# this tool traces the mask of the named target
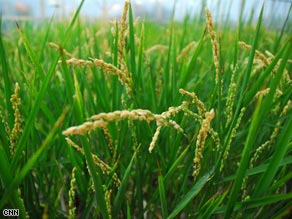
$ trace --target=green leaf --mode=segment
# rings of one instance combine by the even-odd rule
[[[125,193],[128,181],[131,173],[131,169],[133,164],[134,159],[135,159],[140,147],[139,146],[133,155],[127,168],[126,169],[125,173],[123,174],[123,178],[121,182],[121,184],[119,188],[116,196],[114,200],[113,211],[113,216],[114,218],[117,217],[119,210],[120,212],[121,205],[124,200]]]
[[[6,107],[7,107],[9,118],[9,125],[11,129],[13,126],[14,116],[11,101],[10,103],[10,98],[12,94],[11,91],[11,86],[9,76],[8,64],[7,63],[5,50],[2,37],[3,37],[2,30],[2,14],[0,14],[0,55],[2,70],[4,80],[5,92]],[[0,135],[4,137],[6,135]]]
[[[193,70],[200,53],[202,48],[204,36],[205,36],[205,32],[203,32],[194,52],[190,61],[185,71],[183,72],[181,82],[180,87],[183,88],[185,87],[187,83],[190,78],[190,74]]]
[[[0,209],[4,209],[3,208],[6,203],[6,201],[8,198],[11,204],[12,208],[18,208],[20,212],[20,218],[24,219],[25,217],[26,219],[26,212],[25,207],[23,204],[22,200],[18,191],[18,188],[17,188],[13,190],[9,196],[4,194],[1,194],[0,205]],[[10,183],[13,179],[10,170],[10,165],[7,157],[3,147],[4,146],[0,145],[0,172],[1,180],[3,184],[4,188],[5,188],[9,187]]]
[[[60,117],[56,122],[51,130],[48,134],[46,138],[43,142],[41,146],[39,148],[27,162],[14,179],[10,182],[9,186],[7,186],[2,199],[1,201],[1,205],[8,199],[13,192],[13,191],[17,190],[18,187],[29,171],[32,169],[39,158],[43,153],[48,146],[54,136],[55,135],[64,119],[65,116],[68,111],[69,108],[66,108]],[[6,175],[7,178],[10,175]]]
[[[59,54],[58,54],[53,61],[52,65],[51,65],[48,73],[46,74],[44,79],[33,106],[27,119],[24,127],[23,132],[18,142],[15,154],[12,163],[12,170],[14,170],[15,171],[21,152],[26,144],[27,141],[29,136],[30,130],[32,129],[34,122],[36,116],[39,111],[41,104],[42,101],[47,91],[49,85],[52,78],[61,55]],[[63,45],[65,45],[66,44],[68,40],[73,26],[84,2],[84,0],[82,0],[74,16],[66,33],[65,40],[64,38]],[[31,47],[29,42],[28,41],[26,42],[27,46],[26,49],[30,51],[28,51],[32,56],[32,58],[35,57],[34,52],[28,49]],[[39,61],[35,59],[34,58],[34,63],[35,61],[38,67],[39,65]],[[26,35],[21,31],[23,37]],[[41,71],[41,68],[37,70]]]
[[[254,193],[251,197],[259,197],[263,195],[266,192],[273,181],[274,178],[286,153],[288,149],[289,143],[291,141],[292,137],[292,131],[291,133],[292,127],[292,118],[291,116],[289,120],[287,123],[281,131],[280,135],[279,135],[275,148],[275,150],[269,163],[267,170],[265,171],[255,187]]]
[[[252,176],[261,173],[266,172],[267,168],[268,170],[269,163],[265,164],[262,164],[253,168],[254,169],[248,169],[246,172],[245,176]],[[288,156],[281,161],[280,166],[281,167],[285,165],[290,164],[292,163],[292,156]],[[236,175],[233,175],[226,177],[221,181],[223,182],[227,182],[235,179],[236,177]]]
[[[176,206],[169,216],[168,215],[167,219],[171,219],[176,217],[188,204],[202,189],[206,183],[210,180],[212,176],[214,171],[214,166],[210,171],[200,178],[195,184],[187,193],[183,198]]]
[[[211,217],[212,215],[216,210],[221,203],[222,203],[229,191],[229,189],[227,190],[223,193],[224,194],[218,195],[217,194],[213,197],[212,197],[210,201],[207,206],[207,207],[204,211],[204,212],[200,218],[202,218],[206,219]],[[217,197],[215,196],[219,196],[220,197]]]
[[[134,23],[132,9],[132,4],[130,4],[129,7],[129,29],[130,45],[131,63],[131,72],[133,75],[136,80],[137,78],[136,69],[136,65],[135,56],[136,58],[135,51],[135,34]]]
[[[231,217],[231,213],[233,210],[238,196],[241,188],[244,176],[248,167],[250,156],[251,151],[254,144],[254,142],[257,133],[260,120],[259,121],[259,116],[261,104],[261,99],[260,99],[253,114],[251,125],[249,129],[249,130],[246,142],[241,156],[241,160],[237,171],[235,181],[233,186],[231,192],[230,198],[229,198],[225,214],[225,218],[229,218]]]
[[[127,219],[131,219],[131,211],[128,201],[127,204]]]
[[[162,213],[163,218],[167,218],[166,217],[168,213],[166,197],[164,184],[159,165],[158,163],[158,182],[160,198],[161,203]]]
[[[224,218],[228,219],[231,218],[231,214],[232,212],[241,188],[242,183],[246,170],[248,166],[250,155],[258,129],[259,122],[260,122],[258,118],[260,110],[260,101],[259,101],[252,118],[251,127],[249,128],[249,132],[247,138],[246,143],[243,150],[241,159],[234,184],[231,191],[230,197],[228,201],[227,207]],[[244,76],[243,82],[240,91],[239,98],[239,102],[236,109],[235,115],[232,121],[232,123],[229,129],[227,138],[225,139],[224,146],[224,151],[227,143],[230,137],[232,126],[233,128],[237,119],[236,118],[239,114],[239,110],[240,110],[243,98],[244,92],[246,88],[251,72],[254,57],[257,43],[259,36],[259,32],[262,20],[264,6],[263,4],[257,25],[256,32],[250,53],[247,67]]]
[[[265,206],[270,205],[276,203],[280,203],[278,202],[283,201],[290,200],[292,197],[292,193],[287,193],[289,194],[279,194],[261,197],[262,198],[258,198],[247,200],[243,202],[238,202],[235,204],[234,211],[238,211],[244,209],[250,209],[261,208]],[[216,214],[225,212],[227,207],[228,206],[219,206],[215,211]]]
[[[247,105],[253,99],[257,92],[261,89],[262,85],[263,84],[265,79],[271,75],[273,70],[286,49],[289,42],[288,40],[283,46],[281,49],[273,59],[272,61],[262,74],[260,76],[251,87],[250,89],[245,96],[243,101],[243,105]]]

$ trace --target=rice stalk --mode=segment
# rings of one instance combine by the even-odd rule
[[[61,53],[59,54],[64,54],[66,56],[70,58],[71,58],[75,57],[65,49],[63,48],[59,45],[53,42],[49,42],[48,45],[52,48],[57,50]]]
[[[93,154],[91,154],[92,157],[95,164],[100,167],[104,175],[105,174],[110,175],[111,173],[112,168],[98,157],[97,155]],[[66,141],[68,144],[69,145],[76,149],[77,151],[84,155],[84,150],[69,138],[66,138]],[[113,177],[114,182],[117,187],[120,185],[120,181],[116,173],[114,173],[112,177]]]
[[[200,115],[204,115],[205,112],[206,114],[206,108],[202,101],[199,99],[195,93],[187,91],[183,89],[179,89],[180,94],[185,95],[186,95],[192,98],[192,103],[196,104],[198,108],[199,113]]]
[[[18,140],[22,132],[22,124],[23,120],[20,112],[19,107],[21,104],[21,100],[19,96],[19,85],[20,84],[16,83],[14,92],[11,97],[10,99],[14,113],[14,123],[13,128],[11,132],[9,137],[10,143],[10,149],[11,157],[13,157],[15,153]]]
[[[232,141],[234,138],[237,132],[237,130],[241,122],[242,118],[243,117],[246,110],[246,109],[244,106],[243,109],[242,107],[236,123],[233,129],[232,129],[230,137],[226,146],[226,148],[224,152],[222,161],[221,162],[220,171],[222,171],[224,167],[224,161],[225,163],[228,157],[229,153],[229,152],[231,145]]]
[[[281,118],[276,124],[274,129],[271,135],[270,136],[269,140],[265,142],[257,148],[250,162],[250,168],[253,168],[256,163],[256,162],[260,157],[263,152],[268,151],[272,148],[271,147],[274,143],[279,133],[281,127],[283,123],[283,121]],[[285,106],[280,114],[280,118],[284,117],[287,113],[292,107],[292,102],[290,99]]]
[[[67,65],[85,66],[89,66],[91,67],[96,66],[98,67],[107,73],[111,75],[115,75],[119,77],[118,78],[122,85],[124,85],[126,89],[128,94],[132,92],[132,79],[128,76],[126,71],[123,71],[115,66],[100,59],[83,60],[83,59],[72,58],[65,61]],[[62,63],[62,61],[59,61],[59,63]]]
[[[168,46],[159,44],[156,44],[144,51],[144,54],[148,56],[155,51],[159,51],[161,53],[168,50],[169,48]]]
[[[194,41],[190,42],[185,48],[183,48],[181,52],[177,55],[176,60],[178,63],[183,62],[181,61],[187,58],[185,57],[188,57],[190,51],[195,48],[198,44],[196,41]]]
[[[225,127],[227,127],[230,123],[233,117],[233,109],[235,101],[237,87],[235,81],[235,73],[237,69],[237,67],[236,65],[232,71],[232,73],[231,78],[228,91],[226,103],[226,111],[225,109],[224,113],[226,117],[226,122]]]
[[[72,170],[71,177],[70,186],[69,195],[68,193],[69,199],[69,219],[76,219],[76,214],[75,197],[76,196],[75,191],[77,186],[76,183],[76,175],[75,177],[76,172],[76,168],[75,166]]]
[[[219,45],[216,38],[216,33],[214,30],[214,24],[211,13],[208,8],[205,8],[205,10],[207,21],[208,31],[211,39],[213,55],[213,58],[216,71],[216,76],[215,80],[216,84],[218,84],[219,72],[219,62],[220,58],[219,53]]]
[[[198,135],[196,143],[195,156],[193,162],[194,160],[194,166],[193,177],[195,178],[199,175],[201,167],[201,163],[200,165],[201,160],[203,157],[203,152],[207,135],[210,129],[210,124],[212,120],[213,120],[215,116],[215,112],[214,109],[211,109],[210,112],[206,112],[205,115],[205,119],[202,121],[201,128]]]

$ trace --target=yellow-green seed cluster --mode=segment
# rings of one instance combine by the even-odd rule
[[[109,175],[111,172],[112,168],[98,157],[97,155],[93,154],[92,153],[92,157],[95,164],[100,167],[100,168],[104,175],[105,174]],[[84,150],[74,142],[71,139],[67,138],[66,139],[67,143],[74,148],[79,152],[83,154],[84,154]],[[120,185],[120,181],[116,173],[114,173],[112,177],[114,182],[117,187]]]
[[[212,120],[213,120],[215,116],[215,112],[214,109],[211,109],[211,111],[205,113],[205,118],[202,122],[201,128],[198,135],[196,143],[195,155],[194,162],[194,170],[193,175],[194,177],[198,176],[200,172],[201,166],[200,162],[203,157],[203,151],[205,144],[205,140],[206,142],[207,135],[210,129],[210,124]]]
[[[232,130],[231,133],[230,137],[226,146],[226,148],[224,152],[222,162],[221,161],[220,171],[222,171],[224,166],[224,162],[226,161],[229,154],[229,152],[231,145],[232,141],[236,134],[242,119],[242,117],[243,117],[246,110],[247,109],[243,107],[241,110],[237,120],[236,124]]]
[[[214,63],[216,71],[216,84],[218,83],[219,71],[219,64],[220,60],[219,51],[219,45],[216,38],[216,33],[214,30],[214,24],[211,13],[209,10],[209,9],[206,8],[205,11],[207,20],[208,30],[211,39],[213,55]]]
[[[76,168],[75,166],[72,170],[71,180],[70,182],[69,199],[69,219],[75,219],[76,217],[76,213],[75,198],[76,182],[76,178],[75,176],[76,172]]]
[[[226,122],[225,127],[227,127],[231,121],[233,117],[233,108],[235,101],[236,92],[237,88],[235,81],[235,72],[237,68],[237,66],[235,66],[232,70],[231,80],[229,86],[227,98],[226,103],[226,111],[225,109],[224,113],[226,117]]]
[[[260,156],[264,151],[268,151],[276,139],[280,130],[280,128],[283,122],[284,121],[280,119],[277,123],[268,141],[265,142],[257,148],[252,158],[251,157],[250,167],[253,168],[253,167],[256,163],[256,162],[260,157]],[[289,109],[291,109],[292,105],[292,101],[290,99],[285,106],[280,114],[280,118],[286,115]]]
[[[22,130],[21,125],[22,127],[22,117],[20,112],[19,107],[21,104],[21,100],[19,97],[19,88],[20,90],[18,83],[16,83],[15,88],[14,94],[12,95],[10,100],[12,104],[12,106],[14,113],[14,125],[12,130],[10,134],[10,150],[11,156],[13,156],[15,152],[18,140],[21,134]]]

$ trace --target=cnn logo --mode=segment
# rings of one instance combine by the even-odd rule
[[[4,209],[3,212],[3,216],[19,216],[19,209]]]

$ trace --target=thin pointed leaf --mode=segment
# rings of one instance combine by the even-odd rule
[[[12,128],[14,117],[12,106],[11,101],[10,103],[10,98],[12,94],[11,91],[11,86],[9,76],[8,67],[5,50],[2,37],[3,37],[2,30],[2,14],[0,14],[0,55],[2,70],[4,82],[5,90],[5,95],[6,105],[9,115],[9,124],[10,128]]]
[[[163,218],[166,218],[167,214],[168,214],[167,203],[166,199],[165,188],[162,175],[161,174],[160,169],[159,167],[158,178],[158,182],[160,198],[161,206],[162,210],[162,214]]]
[[[139,149],[139,146],[133,155],[127,168],[123,176],[120,187],[119,186],[118,192],[114,200],[113,211],[113,216],[115,217],[117,216],[122,204],[125,193],[126,187],[131,173],[131,169],[133,164],[134,159],[135,159]]]
[[[224,218],[229,219],[234,208],[237,198],[239,194],[245,173],[248,167],[249,159],[251,150],[255,140],[258,129],[259,121],[258,117],[260,110],[260,100],[259,103],[255,110],[247,138],[247,140],[242,153],[242,156],[239,167],[237,172],[235,181],[231,191],[230,197],[228,201],[227,207]],[[234,118],[233,117],[232,123],[229,129],[227,138],[225,140],[229,139],[231,132],[230,128],[234,127],[236,118],[239,114],[239,110],[240,110],[244,93],[250,76],[257,43],[259,36],[259,32],[261,25],[264,7],[263,4],[260,14],[259,20],[257,26],[253,44],[250,53],[248,64],[245,73],[242,86],[241,87],[239,97],[239,103],[238,103]],[[226,147],[227,141],[224,142],[224,147]]]
[[[21,136],[17,145],[16,151],[12,162],[12,170],[15,170],[22,150],[26,144],[27,141],[29,136],[30,131],[32,128],[34,120],[39,110],[41,105],[41,101],[42,101],[48,88],[50,82],[52,78],[59,60],[61,55],[59,53],[55,58],[47,74],[46,74],[44,79],[37,97],[36,98],[33,108],[32,108],[28,117],[26,121],[25,126],[23,129],[23,132]],[[66,44],[68,40],[73,26],[84,2],[84,0],[82,0],[74,16],[66,33],[66,36],[63,42],[63,46],[64,45]],[[29,46],[29,42],[27,42],[28,44]],[[37,60],[34,61],[38,62]]]
[[[204,186],[211,178],[213,174],[214,170],[214,168],[212,168],[212,170],[207,173],[198,180],[195,184],[188,192],[183,198],[176,206],[169,216],[168,215],[167,219],[171,219],[176,217],[189,203],[192,199],[196,197],[197,194],[201,191]]]

